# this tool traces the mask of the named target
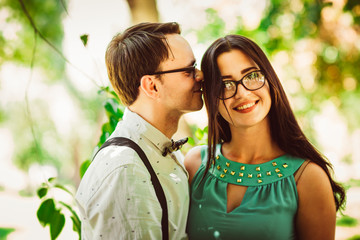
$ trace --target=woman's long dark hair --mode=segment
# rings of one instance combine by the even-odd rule
[[[224,142],[228,142],[232,139],[229,124],[219,113],[218,108],[220,101],[218,97],[221,89],[221,75],[217,63],[217,59],[220,54],[231,51],[233,49],[238,49],[250,57],[258,65],[260,69],[265,75],[269,85],[272,104],[269,113],[270,129],[272,140],[276,142],[283,151],[293,156],[309,160],[320,166],[326,173],[329,178],[333,191],[336,204],[336,209],[342,208],[345,202],[345,190],[341,185],[334,181],[330,173],[333,170],[331,165],[326,159],[308,140],[300,128],[291,108],[289,102],[282,86],[274,70],[266,56],[257,44],[245,37],[237,35],[229,35],[215,41],[206,51],[203,57],[201,65],[201,69],[204,75],[204,95],[205,103],[208,114],[208,158],[205,173],[209,170],[211,159],[214,159],[216,144]]]

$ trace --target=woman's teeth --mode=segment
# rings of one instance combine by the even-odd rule
[[[246,104],[236,108],[236,110],[243,110],[251,107],[255,105],[255,102],[247,104]]]

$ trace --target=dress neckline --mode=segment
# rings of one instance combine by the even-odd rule
[[[221,150],[221,144],[218,144],[216,148],[216,153],[215,157],[212,161],[211,167],[209,172],[217,178],[222,181],[238,185],[247,186],[259,186],[268,184],[282,179],[291,175],[295,172],[299,165],[299,161],[293,161],[293,157],[287,154],[278,157],[266,162],[259,164],[246,164],[233,161],[226,158],[222,155]],[[303,161],[303,159],[300,163],[300,166]]]

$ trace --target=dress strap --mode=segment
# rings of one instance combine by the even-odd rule
[[[310,162],[310,160],[306,160],[300,167],[296,172],[294,175],[295,181],[297,183],[303,172],[306,167]]]

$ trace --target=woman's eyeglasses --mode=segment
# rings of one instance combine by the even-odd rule
[[[254,71],[249,73],[242,77],[242,79],[238,80],[228,80],[222,81],[222,86],[221,93],[219,97],[221,100],[225,100],[231,98],[236,95],[237,89],[239,84],[240,84],[246,89],[250,91],[254,91],[259,89],[264,86],[265,82],[265,77],[263,73],[259,70],[258,71]]]

